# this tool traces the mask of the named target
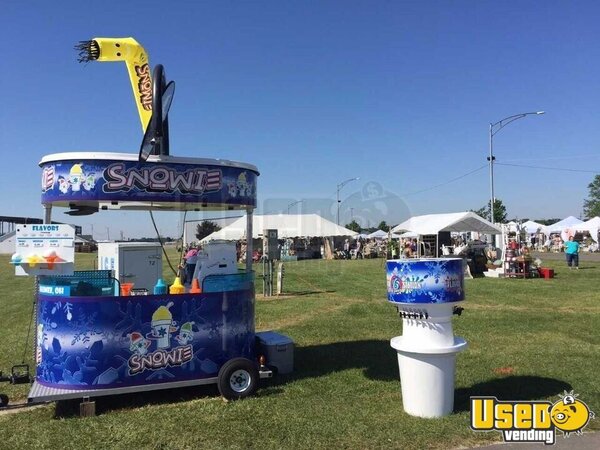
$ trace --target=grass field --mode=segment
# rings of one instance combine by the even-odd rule
[[[257,282],[257,330],[275,329],[292,337],[295,342],[295,373],[264,383],[255,397],[237,402],[224,403],[213,386],[97,399],[98,417],[79,419],[77,404],[53,404],[12,414],[0,414],[0,448],[428,448],[448,448],[480,445],[500,439],[499,433],[476,433],[469,429],[468,399],[472,395],[493,395],[506,400],[556,399],[563,390],[573,390],[595,411],[600,413],[600,262],[583,262],[580,271],[567,271],[563,261],[548,261],[557,271],[556,279],[513,280],[485,279],[467,280],[463,315],[454,319],[455,334],[468,340],[469,349],[457,357],[455,413],[442,419],[418,419],[403,413],[396,355],[389,345],[389,338],[401,334],[401,321],[386,300],[384,260],[358,261],[303,261],[286,264],[286,295],[282,298],[263,299]],[[33,278],[16,278],[6,256],[0,257],[1,308],[0,367],[5,370],[22,359],[32,304]],[[0,389],[15,401],[25,401],[29,386],[3,384]],[[79,269],[93,268],[96,255],[77,255]],[[26,348],[26,361],[32,362],[32,336]],[[600,419],[590,423],[589,429],[600,429]]]

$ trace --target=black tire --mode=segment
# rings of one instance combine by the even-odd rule
[[[9,400],[8,396],[4,394],[0,394],[0,407],[4,407],[8,406],[9,402]]]
[[[218,380],[218,388],[221,395],[228,400],[236,400],[248,397],[254,394],[258,386],[259,376],[257,365],[248,359],[242,358],[235,358],[225,363],[219,371]]]

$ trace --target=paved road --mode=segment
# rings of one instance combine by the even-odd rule
[[[552,446],[548,446],[540,443],[508,443],[494,444],[482,447],[477,447],[477,449],[492,450],[519,450],[539,449],[578,450],[596,450],[600,449],[600,432],[595,432],[585,433],[581,436],[573,435],[567,438],[563,438],[562,433],[558,432],[556,436],[556,444]]]

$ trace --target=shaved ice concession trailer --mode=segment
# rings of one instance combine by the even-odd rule
[[[168,153],[168,124],[166,117],[174,91],[173,81],[166,85],[161,65],[153,73],[153,111],[139,154],[89,152],[53,154],[43,157],[39,164],[42,171],[42,203],[45,209],[45,225],[22,225],[17,232],[17,248],[12,260],[18,274],[35,275],[37,296],[35,316],[35,380],[28,397],[30,403],[81,398],[84,402],[93,397],[216,383],[222,396],[228,399],[239,399],[253,394],[260,379],[271,377],[274,372],[287,373],[293,370],[293,341],[275,332],[255,333],[255,274],[252,268],[252,218],[256,202],[257,168],[253,165],[225,160],[175,157]],[[245,268],[238,268],[234,242],[209,244],[201,250],[194,275],[194,289],[185,289],[180,285],[170,290],[157,278],[155,286],[136,285],[136,273],[152,271],[163,260],[155,255],[124,268],[112,267],[105,254],[101,255],[97,270],[74,271],[73,232],[71,226],[51,224],[51,214],[54,207],[68,207],[67,215],[79,216],[106,210],[157,211],[242,211],[246,213],[247,254]]]

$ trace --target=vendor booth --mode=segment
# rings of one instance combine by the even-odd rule
[[[482,234],[501,234],[501,230],[495,225],[472,212],[459,212],[461,213],[433,214],[412,217],[406,221],[398,225],[391,230],[395,233],[410,232],[418,236],[421,241],[428,244],[431,254],[426,256],[438,257],[442,255],[442,246],[447,247],[451,245],[450,240],[450,232],[478,232]],[[423,248],[420,244],[418,248]]]
[[[335,249],[341,247],[344,238],[356,237],[358,233],[336,224],[316,214],[273,214],[271,215],[254,215],[253,220],[252,233],[252,239],[262,239],[266,230],[277,230],[282,260],[324,258],[328,259],[333,258]],[[249,235],[246,228],[246,217],[240,217],[232,223],[206,237],[200,241],[202,244],[211,242],[216,240],[235,241],[245,240]]]
[[[33,402],[69,398],[76,398],[219,382],[225,397],[237,396],[245,392],[260,374],[256,358],[254,319],[254,274],[249,264],[244,271],[232,265],[223,273],[203,277],[199,293],[149,292],[147,285],[136,296],[128,295],[123,288],[128,279],[114,275],[109,266],[102,270],[53,275],[47,263],[40,262],[38,268],[47,274],[39,276],[36,357],[37,375],[28,399]],[[142,209],[176,210],[197,209],[241,209],[247,211],[249,235],[252,231],[252,211],[256,202],[255,189],[258,172],[254,166],[216,160],[178,158],[170,156],[151,156],[146,163],[138,163],[136,155],[97,153],[71,153],[45,156],[40,163],[43,174],[53,173],[54,182],[41,194],[48,220],[53,206],[67,206],[75,210]],[[226,184],[241,177],[251,186],[245,196],[230,197],[227,192]],[[57,181],[69,178],[75,171],[89,182],[89,188],[73,189],[75,182],[64,192]],[[229,385],[222,380],[241,370],[249,379]],[[148,272],[156,259],[149,259],[143,272]]]
[[[574,228],[582,224],[583,221],[573,216],[570,216],[560,221],[548,226],[546,226],[545,231],[546,234],[561,233],[565,230]]]
[[[16,252],[12,259],[17,275],[34,275],[36,280],[36,332],[35,354],[36,376],[29,395],[29,402],[61,400],[216,383],[224,398],[235,399],[252,395],[260,378],[270,377],[276,368],[281,374],[291,370],[291,339],[276,333],[256,333],[254,313],[254,275],[249,257],[244,268],[238,268],[235,258],[235,246],[219,241],[205,247],[196,267],[191,288],[183,287],[178,276],[169,288],[163,279],[161,248],[153,244],[108,244],[99,251],[98,271],[74,271],[73,232],[66,225],[23,225],[17,232]],[[152,79],[152,111],[139,154],[95,152],[61,153],[44,156],[40,161],[42,194],[41,201],[45,209],[45,224],[50,224],[54,207],[68,208],[67,214],[76,216],[111,210],[153,211],[244,211],[246,236],[253,235],[253,211],[256,205],[258,169],[251,164],[215,159],[176,157],[169,155],[167,114],[174,92],[174,82],[167,84],[161,66],[156,66]],[[102,42],[110,49],[114,44],[135,46],[135,40],[100,39],[80,44],[95,59],[102,54]],[[252,243],[250,239],[246,251],[252,255]],[[273,352],[274,345],[282,351]]]

